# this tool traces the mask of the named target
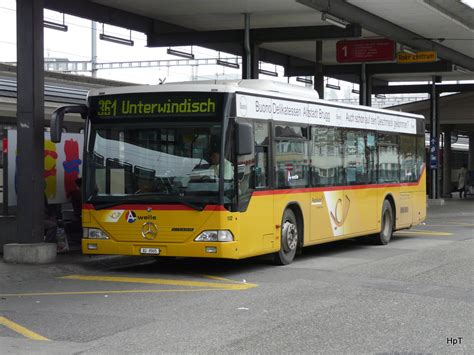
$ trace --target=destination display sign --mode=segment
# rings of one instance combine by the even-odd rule
[[[114,119],[137,118],[181,117],[202,116],[212,117],[216,117],[221,110],[222,101],[221,96],[213,93],[185,93],[152,92],[148,93],[137,93],[113,95],[96,96],[90,97],[90,116],[94,119]]]
[[[377,61],[394,61],[396,44],[394,41],[386,39],[369,39],[367,40],[346,40],[338,41],[336,45],[336,58],[339,63],[368,62]]]
[[[259,119],[272,119],[276,121],[289,121],[306,124],[314,124],[326,126],[355,128],[412,134],[416,134],[416,118],[398,116],[395,112],[392,114],[354,109],[342,107],[335,107],[314,103],[297,102],[281,99],[254,96],[241,94],[237,94],[236,104],[237,106],[237,116]]]
[[[403,52],[398,52],[397,55],[397,62],[400,63],[416,63],[433,62],[437,60],[437,53],[434,51],[424,51],[420,52],[417,52],[414,54],[407,53]]]

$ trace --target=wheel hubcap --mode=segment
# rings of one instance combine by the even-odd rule
[[[286,222],[284,226],[283,241],[283,247],[285,251],[285,252],[289,252],[295,250],[297,245],[298,237],[297,227],[293,224],[289,222]]]

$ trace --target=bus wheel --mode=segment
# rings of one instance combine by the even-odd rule
[[[374,235],[374,240],[376,244],[380,245],[384,245],[388,244],[391,238],[393,233],[394,217],[392,207],[389,201],[385,200],[383,204],[382,210],[381,221],[381,231],[377,234]]]
[[[279,265],[285,265],[290,264],[293,260],[296,254],[298,243],[298,231],[296,218],[293,212],[288,208],[284,213],[282,220],[281,235],[281,244],[279,252],[275,253],[274,262]]]

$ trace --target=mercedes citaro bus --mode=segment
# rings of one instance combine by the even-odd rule
[[[86,105],[61,107],[52,115],[52,139],[60,141],[64,114],[79,113],[86,121],[84,152],[82,221],[83,225],[82,251],[87,254],[111,254],[240,259],[265,254],[273,254],[276,264],[287,264],[292,262],[298,250],[306,246],[367,235],[376,243],[387,244],[395,230],[408,228],[423,221],[426,215],[425,152],[424,120],[422,116],[360,106],[353,106],[320,100],[314,90],[260,79],[222,82],[201,82],[99,89],[90,91]]]

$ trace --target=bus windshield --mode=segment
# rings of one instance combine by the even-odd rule
[[[93,124],[89,138],[87,175],[86,200],[95,204],[97,208],[111,206],[115,204],[138,203],[153,203],[184,204],[197,209],[202,209],[207,204],[219,204],[219,164],[224,163],[223,175],[225,191],[233,191],[233,168],[227,159],[221,159],[220,154],[222,142],[222,122],[174,123],[169,121],[152,123],[137,122],[129,125]]]

